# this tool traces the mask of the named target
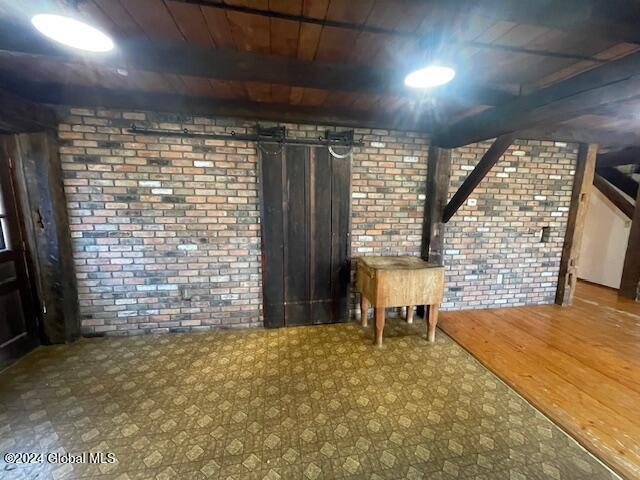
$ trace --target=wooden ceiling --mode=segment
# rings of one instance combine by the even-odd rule
[[[391,0],[194,0],[26,0],[22,2],[0,0],[0,84],[25,95],[32,91],[58,92],[56,99],[72,100],[74,91],[84,102],[93,92],[108,104],[108,92],[128,93],[149,100],[179,98],[206,99],[199,104],[241,106],[249,113],[288,120],[287,112],[318,113],[318,121],[331,114],[357,119],[372,118],[372,122],[416,129],[436,130],[494,106],[501,105],[637,51],[640,35],[633,27],[640,17],[635,2],[571,0],[453,0],[445,1]],[[50,45],[27,23],[33,14],[45,11],[76,15],[110,33],[119,47],[115,56],[82,55]],[[638,115],[626,108],[611,107],[588,112],[556,122],[566,131],[614,132],[616,142],[627,133],[637,140]],[[459,74],[452,85],[427,92],[410,91],[401,84],[406,72],[432,61],[454,65]],[[539,131],[559,133],[555,126],[540,125]]]

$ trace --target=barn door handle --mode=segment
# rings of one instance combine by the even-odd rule
[[[42,215],[39,209],[36,209],[36,211],[38,218],[37,222],[41,229],[44,229],[45,227]]]

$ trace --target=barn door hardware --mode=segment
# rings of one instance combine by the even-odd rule
[[[328,146],[332,154],[340,159],[345,156],[334,153],[332,147],[361,147],[366,144],[361,140],[355,140],[353,130],[338,132],[326,131],[324,137],[310,138],[297,138],[287,136],[286,128],[282,126],[274,127],[262,127],[258,124],[255,128],[255,133],[238,133],[234,131],[222,134],[210,133],[193,131],[188,129],[176,130],[145,128],[132,124],[127,133],[143,135],[154,135],[166,137],[197,138],[234,141],[271,142],[283,145],[313,145]]]

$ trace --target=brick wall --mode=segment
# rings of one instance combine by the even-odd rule
[[[257,152],[254,143],[133,135],[126,132],[132,122],[152,128],[183,129],[211,132],[242,132],[256,123],[232,119],[216,119],[173,114],[70,108],[60,110],[59,136],[79,286],[81,314],[85,334],[107,334],[206,329],[216,326],[261,325],[260,239],[257,188]],[[532,142],[518,148],[485,180],[477,194],[478,207],[466,207],[449,223],[447,308],[473,307],[487,289],[492,291],[491,302],[508,303],[514,294],[518,302],[547,302],[555,280],[570,190],[573,149]],[[352,174],[352,255],[419,255],[426,179],[427,139],[418,134],[361,129],[355,133],[364,136],[367,145],[354,152]],[[452,192],[483,153],[485,146],[457,150],[453,156],[454,173]],[[552,241],[542,247],[524,234],[538,225],[552,225]],[[328,127],[305,125],[287,125],[290,135],[316,137]],[[490,217],[492,208],[501,212],[506,224]],[[547,195],[547,200],[533,199],[534,189],[541,185],[546,187],[534,195]],[[562,182],[563,194],[559,197],[554,192],[555,182]],[[493,280],[501,272],[504,281],[498,288]],[[505,243],[509,244],[507,259],[501,259]],[[472,222],[460,221],[464,216],[477,218]],[[512,191],[519,191],[517,200],[511,197]]]
[[[254,143],[133,135],[126,131],[133,122],[145,127],[217,132],[242,132],[256,122],[155,113],[73,108],[60,110],[59,136],[79,286],[82,323],[85,334],[126,333],[206,329],[212,327],[261,324],[261,296],[260,247],[256,169],[258,155]],[[419,254],[426,159],[425,138],[409,133],[360,130],[369,144],[353,157],[353,190],[352,245],[354,254]],[[327,127],[304,125],[287,125],[292,136],[317,138]]]
[[[447,225],[445,240],[445,257],[447,288],[443,309],[458,309],[548,303],[554,302],[561,253],[570,201],[577,150],[577,146],[551,142],[529,141],[516,141],[489,173],[469,198],[478,202],[475,206],[465,203]],[[491,143],[485,143],[459,148],[452,153],[452,168],[449,195],[454,193],[477,163]],[[549,237],[546,243],[540,242],[542,227],[549,227]]]

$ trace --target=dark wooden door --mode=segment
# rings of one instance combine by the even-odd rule
[[[349,255],[350,245],[350,186],[351,158],[338,159],[332,156],[326,147],[314,147],[290,145],[280,149],[277,145],[266,144],[261,150],[260,164],[261,174],[261,212],[263,265],[263,298],[265,327],[274,327],[328,323],[347,321],[349,316],[348,306],[350,275]]]
[[[0,144],[0,370],[36,346],[38,342],[36,308],[27,269],[26,255],[14,182],[12,154],[6,149],[7,144],[3,140]]]

